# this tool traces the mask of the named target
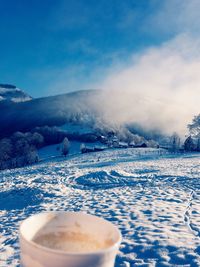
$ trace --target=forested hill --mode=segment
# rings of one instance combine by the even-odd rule
[[[17,102],[1,101],[0,104],[1,115],[0,118],[0,138],[13,133],[17,131],[28,131],[37,126],[49,125],[47,126],[61,125],[71,120],[75,120],[79,118],[83,114],[93,114],[94,112],[91,107],[90,102],[92,97],[98,94],[98,90],[85,90],[61,95],[32,99],[28,101],[24,102]]]

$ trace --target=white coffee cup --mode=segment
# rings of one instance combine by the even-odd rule
[[[26,267],[114,267],[115,259],[122,239],[121,234],[117,227],[110,222],[96,216],[90,215],[80,212],[46,212],[44,213],[40,213],[32,216],[23,221],[20,227],[20,246],[21,266]],[[37,243],[35,237],[41,237],[46,234],[53,233],[77,233],[79,237],[79,233],[89,236],[98,241],[99,244],[107,244],[105,247],[103,246],[90,251],[79,250],[75,251],[66,251],[62,249],[54,248],[46,246],[40,243]]]

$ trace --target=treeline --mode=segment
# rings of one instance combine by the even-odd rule
[[[39,158],[38,156],[37,149],[43,145],[44,139],[42,135],[36,132],[34,133],[29,133],[31,132],[25,133],[17,132],[8,138],[4,138],[0,140],[0,170],[4,169],[20,167],[30,164],[38,162]]]
[[[88,133],[84,134],[80,134],[77,132],[70,133],[59,128],[55,126],[54,127],[44,126],[42,127],[38,127],[34,128],[31,132],[34,133],[38,133],[42,135],[44,139],[44,146],[55,144],[57,144],[63,141],[65,137],[69,139],[71,141],[89,142],[95,142],[101,139],[99,134]]]
[[[183,139],[183,143],[181,146],[181,140],[177,133],[174,133],[171,138],[170,141],[170,150],[174,152],[177,151],[194,152],[200,152],[200,114],[196,116],[195,115],[191,123],[187,126],[189,131],[189,135],[184,141]]]
[[[187,138],[184,143],[184,147],[185,151],[191,151],[191,152],[193,151],[200,152],[200,137],[198,138],[190,136],[188,137]]]
[[[10,136],[6,138],[0,139],[0,170],[21,167],[38,162],[39,158],[37,150],[42,147],[63,142],[65,140],[63,147],[63,155],[66,155],[68,153],[69,147],[68,139],[73,140],[84,142],[94,142],[98,140],[98,136],[91,134],[85,134],[81,135],[77,133],[70,134],[56,127],[42,126],[44,127],[38,127],[34,128],[31,132],[21,133],[23,132],[16,132]]]
[[[184,147],[186,151],[193,151],[200,152],[200,114],[195,116],[194,117],[191,123],[187,125],[189,126],[188,127],[190,134],[186,139],[184,143]]]

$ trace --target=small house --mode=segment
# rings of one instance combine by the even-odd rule
[[[81,144],[80,148],[81,152],[81,153],[85,153],[94,152],[94,148],[92,147],[88,147],[84,144]]]
[[[118,144],[118,148],[128,148],[128,143],[124,142],[119,142]]]
[[[94,149],[95,152],[100,151],[102,151],[106,149],[106,147],[102,146],[95,146]]]
[[[132,140],[129,144],[129,147],[133,147],[132,148],[136,146],[135,142],[133,141]]]
[[[142,143],[138,143],[134,146],[137,148],[145,148],[149,146],[144,142],[140,142]]]
[[[93,147],[86,147],[82,149],[81,152],[83,153],[87,153],[94,152],[95,151]]]

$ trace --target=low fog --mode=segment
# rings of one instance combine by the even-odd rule
[[[121,124],[134,122],[139,124],[146,129],[159,129],[165,134],[170,134],[175,131],[184,136],[187,132],[187,124],[192,121],[193,116],[199,114],[200,86],[200,56],[199,41],[191,38],[185,35],[181,35],[168,42],[159,47],[148,49],[140,55],[133,55],[129,62],[126,66],[112,72],[103,80],[100,86],[103,90],[99,99],[93,99],[93,103],[108,122]],[[99,87],[99,84],[95,86]]]

